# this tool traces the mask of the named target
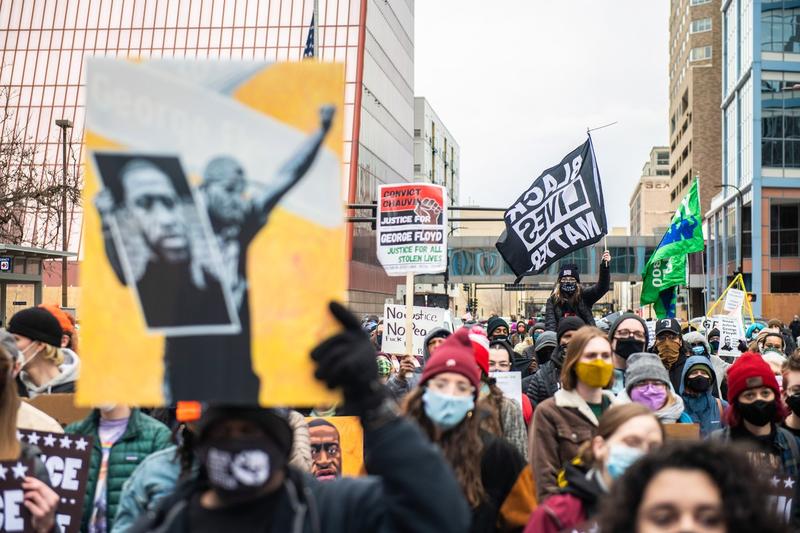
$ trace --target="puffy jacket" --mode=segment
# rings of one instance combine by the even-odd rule
[[[171,446],[150,455],[139,464],[123,486],[116,515],[111,533],[125,533],[146,512],[155,510],[162,499],[169,495],[174,491],[180,472],[180,461],[176,454],[177,450],[176,446]]]
[[[610,271],[608,265],[601,261],[600,265],[598,283],[585,288],[581,285],[581,298],[578,303],[578,308],[573,311],[588,325],[596,326],[592,312],[592,306],[606,294],[610,287]],[[545,322],[546,330],[556,332],[560,321],[563,317],[563,310],[559,304],[555,302],[555,298],[552,294],[547,300],[545,312]]]
[[[560,387],[560,376],[561,370],[551,359],[542,365],[536,373],[531,378],[524,390],[525,393],[529,398],[534,406],[553,396]]]
[[[420,429],[408,420],[397,418],[375,429],[365,429],[364,440],[366,470],[372,475],[358,478],[343,478],[327,482],[319,482],[312,476],[290,467],[276,512],[271,531],[286,533],[354,532],[377,533],[407,531],[439,533],[462,533],[469,530],[470,511],[454,476],[438,448],[425,438]],[[132,528],[131,532],[185,533],[189,531],[189,501],[208,487],[201,479],[190,479],[180,485],[172,495],[163,500],[157,511],[148,513]]]
[[[125,432],[111,449],[108,461],[107,485],[107,529],[111,530],[124,483],[131,475],[139,463],[149,455],[170,445],[171,433],[165,425],[146,415],[138,409],[132,409]],[[92,435],[94,442],[90,463],[86,495],[84,502],[81,530],[86,530],[94,505],[94,498],[102,457],[102,450],[98,432],[100,417],[100,411],[96,409],[86,418],[67,426],[66,430],[68,434]]]

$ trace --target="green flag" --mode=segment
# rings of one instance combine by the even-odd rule
[[[669,228],[656,249],[650,257],[643,273],[643,285],[640,301],[641,305],[654,303],[657,314],[661,319],[674,313],[675,287],[684,283],[686,278],[686,257],[688,253],[698,252],[704,250],[704,242],[702,232],[702,220],[699,193],[699,181],[695,179],[687,194],[683,198],[672,220]],[[673,291],[665,292],[668,288]]]
[[[669,228],[656,249],[648,261],[648,266],[655,261],[671,257],[700,251],[704,250],[704,241],[702,231],[702,218],[699,194],[699,181],[695,179],[688,192],[681,201],[673,217]]]

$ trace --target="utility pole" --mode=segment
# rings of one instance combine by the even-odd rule
[[[55,124],[62,129],[62,143],[63,165],[62,188],[62,249],[65,254],[62,258],[62,298],[61,307],[67,307],[68,303],[67,259],[66,252],[68,251],[67,242],[67,129],[72,128],[74,123],[67,119],[56,119]]]

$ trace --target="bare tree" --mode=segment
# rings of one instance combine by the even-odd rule
[[[11,106],[12,94],[9,86],[0,86],[0,242],[11,244],[33,244],[43,247],[52,247],[60,240],[63,208],[62,203],[64,188],[60,165],[47,165],[37,140],[24,136]],[[68,213],[80,203],[80,178],[77,172],[68,173],[66,188]]]

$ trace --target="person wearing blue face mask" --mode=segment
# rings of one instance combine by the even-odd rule
[[[499,438],[481,430],[482,413],[478,412],[477,401],[481,384],[481,373],[475,359],[473,346],[467,328],[461,328],[445,340],[427,362],[417,388],[406,397],[403,409],[406,416],[416,421],[432,442],[438,445],[454,472],[464,495],[472,510],[472,532],[516,530],[524,526],[536,504],[532,472],[521,454],[503,438]]]
[[[611,408],[600,418],[597,435],[581,447],[577,457],[566,466],[559,477],[559,492],[548,498],[534,511],[524,533],[553,533],[572,530],[576,526],[593,522],[598,511],[600,501],[605,497],[614,481],[620,477],[630,465],[647,453],[660,447],[664,441],[664,429],[654,415],[643,405],[632,403]],[[591,530],[586,526],[580,530]]]

